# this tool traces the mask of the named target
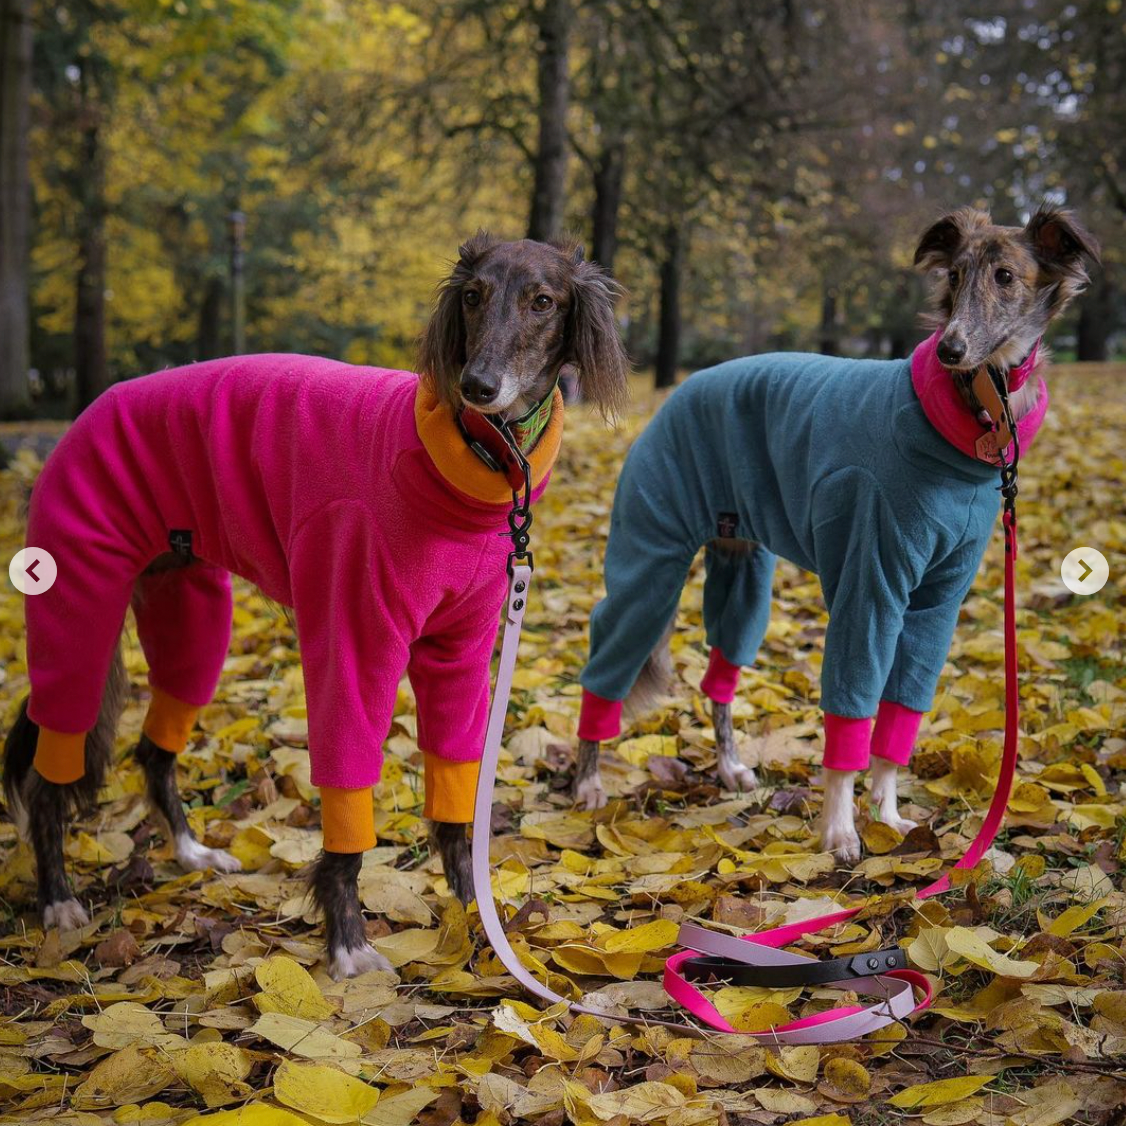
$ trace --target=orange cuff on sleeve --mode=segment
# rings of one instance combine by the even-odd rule
[[[371,787],[352,789],[332,787],[320,787],[324,851],[336,853],[353,853],[362,852],[374,847],[376,840]]]
[[[180,754],[187,746],[199,712],[199,708],[181,701],[154,685],[152,689],[152,697],[143,726],[143,732],[152,742],[166,752]]]
[[[480,762],[457,762],[444,759],[424,751],[425,773],[425,792],[424,815],[434,821],[457,824],[471,824],[474,819],[474,806],[477,781],[480,770]]]
[[[85,744],[87,732],[73,734],[57,732],[44,727],[39,727],[34,764],[36,770],[45,780],[58,784],[70,784],[82,778],[85,772]]]

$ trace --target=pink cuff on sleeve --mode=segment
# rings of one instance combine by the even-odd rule
[[[578,731],[579,739],[597,742],[615,738],[620,734],[623,702],[604,699],[584,689],[582,699]]]
[[[879,706],[872,739],[871,751],[872,755],[900,765],[907,765],[912,755],[923,713],[911,710],[896,702],[882,700]]]
[[[826,712],[824,716],[825,741],[824,766],[829,769],[844,771],[857,771],[866,769],[869,765],[871,718],[846,718]]]
[[[701,683],[701,690],[714,702],[728,704],[732,702],[737,690],[740,673],[740,666],[729,663],[717,646],[710,649],[709,664]]]

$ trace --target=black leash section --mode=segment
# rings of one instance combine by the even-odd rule
[[[845,981],[850,978],[859,978],[906,967],[906,956],[900,947],[892,946],[881,950],[802,965],[752,965],[717,956],[703,956],[687,960],[680,966],[683,977],[695,982],[761,987],[770,989],[799,987]]]

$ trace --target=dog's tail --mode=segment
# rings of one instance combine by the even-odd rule
[[[626,699],[624,709],[628,717],[636,718],[652,712],[671,691],[675,674],[671,656],[670,644],[676,625],[675,616],[670,621],[657,644],[648,657]]]
[[[85,772],[82,778],[73,783],[58,785],[46,781],[32,768],[37,746],[39,727],[27,715],[28,699],[22,702],[16,719],[5,740],[3,762],[3,788],[10,813],[18,824],[25,825],[28,816],[34,814],[40,796],[49,788],[53,804],[61,800],[70,813],[92,809],[112,759],[118,722],[128,695],[128,679],[119,642],[107,678],[97,722],[85,739]]]

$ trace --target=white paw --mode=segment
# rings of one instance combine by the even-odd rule
[[[394,972],[394,968],[388,959],[368,945],[362,947],[347,949],[341,947],[331,951],[328,960],[328,968],[330,976],[337,981],[357,976],[367,972],[377,970]]]
[[[821,838],[821,846],[824,851],[831,852],[842,865],[855,865],[861,859],[861,842],[854,826],[833,825],[823,824]]]
[[[757,788],[757,779],[753,769],[739,762],[732,763],[721,759],[718,768],[718,774],[725,790],[740,792],[749,792]]]
[[[77,929],[88,924],[90,920],[86,911],[76,899],[72,898],[64,901],[60,901],[47,905],[43,912],[43,923],[45,929],[57,928],[63,931]]]
[[[204,846],[192,837],[185,834],[175,838],[175,856],[181,867],[188,871],[201,871],[212,869],[225,874],[242,870],[241,862],[225,851]]]
[[[594,776],[583,779],[576,785],[574,794],[575,802],[579,809],[593,811],[605,807],[609,801],[602,785],[600,777]]]

